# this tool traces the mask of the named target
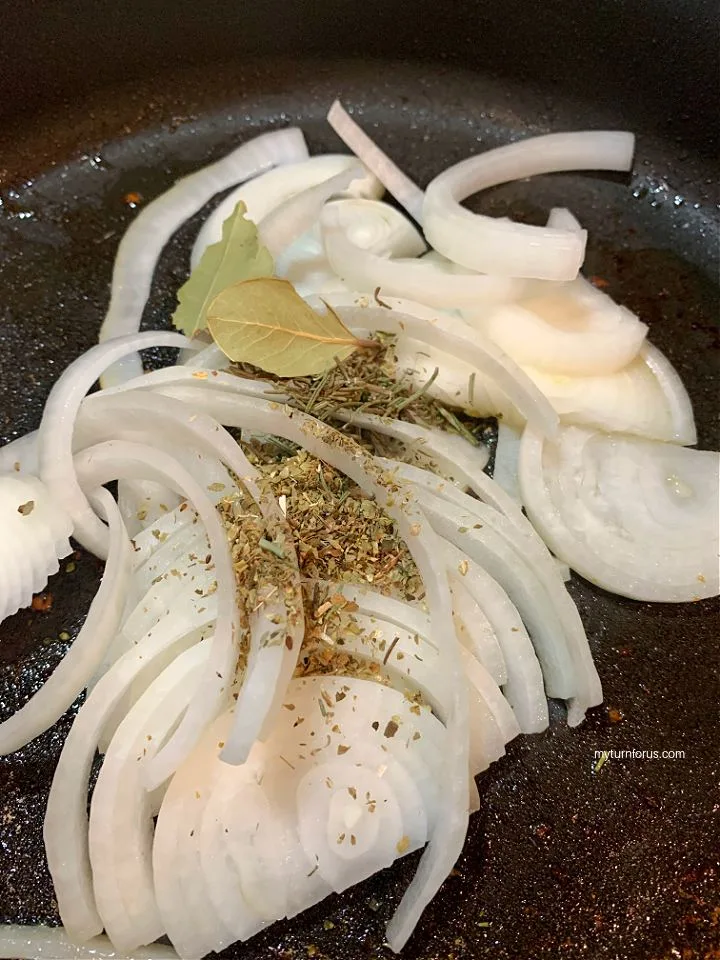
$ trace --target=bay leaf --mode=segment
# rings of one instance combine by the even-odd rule
[[[173,316],[173,322],[176,328],[190,337],[207,326],[207,309],[218,293],[231,285],[248,278],[273,276],[274,268],[273,260],[268,250],[260,245],[256,225],[245,216],[247,208],[241,200],[223,224],[221,240],[207,247],[197,265],[186,282],[177,293],[179,304]]]
[[[213,301],[208,311],[208,327],[217,345],[232,361],[249,363],[278,376],[289,377],[321,374],[333,366],[337,358],[344,359],[359,347],[376,346],[375,342],[358,340],[344,325],[331,309],[324,315],[317,313],[303,300],[288,281],[277,278],[258,278],[237,283],[221,292]]]

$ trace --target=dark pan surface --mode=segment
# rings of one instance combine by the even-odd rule
[[[574,577],[570,588],[579,605],[605,690],[605,705],[592,711],[583,727],[570,731],[554,706],[550,731],[513,742],[506,758],[481,777],[482,811],[472,818],[464,854],[403,954],[410,960],[605,958],[609,960],[662,960],[720,956],[718,800],[716,601],[677,606],[640,604],[612,597]],[[610,107],[600,110],[450,69],[318,63],[270,65],[168,73],[147,86],[135,83],[0,134],[4,169],[0,219],[0,443],[37,426],[47,391],[66,364],[94,342],[107,299],[113,257],[121,232],[134,215],[122,198],[132,190],[150,200],[183,174],[217,157],[245,137],[267,127],[299,122],[317,151],[338,147],[322,116],[333,97],[340,93],[411,175],[423,184],[445,164],[519,135],[580,127],[623,126]],[[630,178],[560,175],[498,189],[481,200],[482,209],[541,221],[551,205],[568,204],[591,232],[587,271],[609,281],[609,292],[650,322],[652,339],[672,358],[692,394],[702,447],[717,448],[713,350],[716,346],[718,221],[710,184],[717,170],[677,146],[647,136],[640,136],[635,170]],[[52,771],[74,709],[53,730],[0,764],[0,922],[57,922],[56,906],[43,855],[41,823]],[[246,960],[346,960],[387,957],[382,930],[417,862],[411,856],[383,874],[226,954]],[[102,570],[98,561],[80,552],[48,586],[54,603],[49,613],[21,612],[0,628],[0,717],[24,701],[48,674],[79,627]],[[188,224],[172,242],[162,259],[145,322],[164,326],[185,273],[196,224]],[[595,773],[595,750],[685,750],[683,760],[611,760]]]

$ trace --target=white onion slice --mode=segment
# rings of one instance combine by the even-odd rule
[[[254,380],[226,373],[213,364],[199,363],[203,357],[208,360],[208,350],[217,351],[217,360],[223,359],[229,363],[227,357],[214,346],[193,352],[185,365],[175,365],[148,372],[113,387],[91,395],[93,401],[99,397],[106,398],[133,390],[148,390],[174,383],[192,383],[210,381],[215,389],[224,389],[230,392],[264,397],[270,394],[277,394],[278,386],[269,381]]]
[[[74,536],[88,549],[104,560],[107,547],[107,529],[92,509],[78,483],[73,463],[72,445],[76,418],[84,397],[103,371],[117,359],[143,348],[152,346],[191,347],[191,341],[181,335],[172,333],[151,332],[134,334],[93,347],[67,367],[53,387],[46,403],[38,434],[40,475],[55,500],[70,516],[74,525]]]
[[[458,637],[463,645],[483,666],[492,678],[497,687],[507,684],[507,666],[493,629],[481,606],[465,586],[461,572],[457,569],[450,579],[451,590],[453,599],[453,614]]]
[[[530,631],[541,665],[548,695],[568,700],[568,724],[574,726],[583,720],[586,709],[603,701],[600,683],[590,655],[584,630],[576,609],[550,560],[530,553],[528,541],[523,541],[508,520],[481,503],[474,513],[465,512],[425,491],[418,489],[418,495],[428,518],[438,533],[488,570],[502,585],[517,607]],[[479,525],[476,521],[481,507],[483,520]]]
[[[331,428],[298,411],[287,416],[278,405],[255,399],[227,396],[208,387],[167,387],[167,393],[192,404],[229,426],[243,427],[280,436],[304,446],[311,455],[317,456],[345,473],[376,499],[395,521],[419,569],[425,585],[433,624],[433,632],[439,636],[454,637],[450,596],[442,566],[438,565],[439,547],[421,513],[410,499],[401,506],[378,479],[378,468],[367,454],[352,444],[349,450],[347,440]],[[442,797],[442,812],[417,872],[387,930],[395,948],[399,949],[410,935],[423,911],[447,875],[460,852],[467,827],[468,770],[467,695],[457,649],[450,641],[444,645],[445,668],[451,678],[454,700],[448,723],[456,746],[451,756],[446,757],[447,790]]]
[[[24,474],[37,475],[39,471],[37,456],[37,429],[7,443],[0,447],[0,475],[7,473],[12,475],[17,473]]]
[[[220,770],[224,765],[219,760],[219,725],[224,718],[219,718],[209,728],[174,776],[163,799],[158,816],[153,847],[153,871],[157,901],[167,933],[181,957],[188,958],[202,957],[212,951],[219,952],[236,938],[239,923],[226,924],[214,908],[203,873],[200,847],[202,822],[208,801],[215,791]],[[239,914],[243,906],[241,901],[235,904]],[[262,925],[249,928],[255,933]]]
[[[390,259],[378,251],[365,249],[352,234],[343,220],[340,210],[334,205],[326,205],[320,219],[323,244],[327,258],[334,271],[351,289],[369,293],[379,288],[383,295],[406,298],[441,309],[472,309],[484,304],[504,303],[522,294],[523,282],[507,278],[455,272],[426,257],[419,259],[402,259],[406,254],[394,254],[399,259]]]
[[[62,506],[56,503],[50,490],[36,477],[13,472],[10,476],[0,476],[0,525],[3,535],[0,544],[0,622],[21,608],[30,605],[33,594],[44,588],[50,576],[59,570],[59,560],[71,553],[69,538],[73,531],[71,519]]]
[[[547,226],[555,229],[582,234],[584,229],[579,221],[569,209],[557,207],[552,208],[548,216]]]
[[[327,201],[345,191],[353,181],[362,176],[362,166],[356,164],[329,178],[289,197],[268,213],[258,225],[259,241],[267,248],[275,260],[294,242],[313,227]]]
[[[470,324],[497,344],[520,365],[530,365],[550,373],[578,376],[612,374],[626,366],[637,354],[647,334],[647,326],[632,313],[579,278],[556,291],[548,292],[494,309],[463,314]]]
[[[553,376],[529,367],[524,368],[526,373],[547,397],[564,422],[610,431],[630,433],[650,439],[669,441],[692,446],[696,441],[696,430],[690,401],[685,388],[676,372],[667,359],[656,347],[646,342],[642,347],[637,358],[624,369],[612,375],[588,377]],[[506,402],[504,409],[512,418],[512,412]]]
[[[194,243],[191,258],[191,268],[195,269],[206,247],[221,240],[223,223],[233,212],[238,202],[243,201],[247,210],[246,217],[257,225],[275,209],[291,197],[357,165],[357,161],[354,157],[338,154],[324,154],[294,163],[288,163],[254,177],[230,193],[205,220]],[[344,195],[377,198],[382,192],[382,186],[373,175],[366,172],[350,183]]]
[[[452,166],[435,178],[426,189],[423,207],[423,223],[427,240],[443,255],[468,268],[491,274],[554,280],[569,280],[575,278],[584,258],[586,233],[531,226],[472,213],[461,206],[461,201],[472,194],[501,183],[545,173],[567,170],[630,170],[635,140],[632,134],[614,131],[592,131],[588,132],[551,134],[533,138],[488,151]]]
[[[94,496],[99,508],[105,513],[109,523],[110,539],[107,563],[100,586],[92,602],[85,621],[73,644],[48,679],[23,707],[0,725],[0,755],[13,752],[52,726],[80,694],[99,665],[107,646],[119,627],[131,573],[131,548],[116,503],[107,491],[99,490]]]
[[[501,585],[484,569],[460,550],[448,542],[444,548],[451,585],[461,578],[463,585],[473,596],[492,626],[502,652],[507,672],[507,679],[503,687],[503,693],[512,707],[523,734],[543,731],[549,725],[548,708],[544,689],[542,671],[526,628],[516,608]]]
[[[236,665],[240,638],[240,624],[236,605],[234,571],[224,527],[207,495],[177,461],[160,450],[127,441],[108,441],[83,451],[76,460],[79,474],[92,474],[96,482],[103,482],[116,477],[133,477],[138,475],[155,479],[172,486],[193,504],[206,530],[215,567],[218,601],[217,623],[209,657],[195,697],[174,734],[145,768],[146,785],[152,788],[165,781],[194,746],[205,725],[219,713],[229,696]]]
[[[103,936],[94,937],[80,945],[73,942],[62,927],[50,927],[42,925],[11,925],[0,925],[0,957],[9,960],[69,960],[130,960],[130,955],[118,952],[108,938]],[[153,944],[147,947],[137,948],[132,951],[131,960],[178,960],[177,955],[172,948],[164,944]]]
[[[153,273],[162,250],[174,232],[216,194],[275,165],[307,159],[308,153],[302,132],[295,127],[263,134],[245,143],[220,160],[185,177],[142,209],[127,230],[120,243],[114,265],[110,304],[98,337],[102,341],[138,332],[144,307],[150,292]],[[137,354],[131,353],[120,360],[102,379],[102,386],[112,386],[143,372]]]
[[[401,171],[390,159],[370,138],[349,115],[337,99],[332,105],[327,116],[328,123],[342,140],[417,222],[421,222],[424,195],[422,190]]]
[[[159,674],[157,664],[165,665],[164,656],[169,650],[175,655],[180,650],[199,641],[213,620],[209,614],[204,623],[198,618],[189,623],[179,611],[173,622],[168,621],[128,652],[101,678],[76,717],[64,745],[53,779],[45,815],[44,830],[45,850],[62,920],[71,938],[81,943],[102,931],[103,925],[95,905],[88,848],[88,828],[87,805],[88,783],[95,751],[116,707],[120,705],[137,677],[148,674],[153,678]]]
[[[200,673],[209,653],[206,639],[184,652],[155,680],[119,726],[106,753],[93,794],[89,822],[89,848],[96,904],[107,934],[117,947],[128,950],[153,941],[165,932],[156,904],[151,859],[153,828],[150,796],[145,790],[142,778],[142,769],[166,738],[194,695]]]
[[[390,758],[386,759],[378,748],[370,751],[362,743],[351,747],[352,760],[340,758],[316,766],[304,775],[297,787],[297,807],[300,838],[309,860],[316,859],[320,875],[336,892],[340,892],[392,864],[398,855],[398,845],[407,836],[407,852],[422,847],[426,839],[426,819],[422,816],[421,825],[414,830],[409,829],[406,805],[424,814],[420,796],[406,772]],[[368,794],[377,805],[372,811],[364,799]],[[407,795],[404,803],[401,790]]]
[[[691,402],[686,389],[679,375],[666,356],[652,344],[646,341],[641,351],[641,356],[645,364],[654,375],[662,391],[664,400],[669,414],[671,426],[668,437],[658,436],[653,439],[665,439],[687,446],[694,446],[697,442],[697,434]]]
[[[696,442],[695,424],[688,395],[676,371],[656,347],[646,341],[633,361],[617,373],[599,376],[583,376],[553,375],[530,366],[522,367],[523,372],[542,393],[562,421],[691,445]],[[522,428],[524,421],[517,408],[494,380],[478,375],[473,365],[462,358],[437,349],[430,350],[419,340],[403,336],[398,338],[395,349],[398,371],[413,371],[410,378],[418,388],[427,382],[437,368],[438,374],[426,392],[447,405],[461,407],[474,416],[501,416],[505,423],[516,429]]]
[[[360,612],[369,616],[379,618],[419,636],[430,645],[436,646],[432,636],[430,621],[426,613],[418,607],[392,597],[386,596],[361,586],[340,582],[329,584],[331,594],[338,593],[348,600],[357,604]]]
[[[518,476],[518,464],[521,432],[500,418],[498,422],[498,432],[493,469],[492,473],[493,479],[516,503],[521,504],[521,499]]]
[[[137,480],[125,480],[118,483],[118,503],[128,534],[133,537],[140,532],[142,523],[147,522],[151,524],[158,522],[162,517],[179,505],[180,501],[177,495],[167,487],[151,481]]]
[[[718,475],[720,456],[716,453],[686,449],[677,445],[595,433],[574,426],[562,430],[557,446],[547,442],[528,427],[523,437],[520,459],[520,484],[528,514],[556,554],[585,578],[619,595],[647,601],[679,602],[713,596],[718,593]]]
[[[489,708],[502,737],[503,747],[520,733],[520,727],[511,707],[505,699],[497,685],[482,663],[475,659],[469,651],[465,650],[463,654],[463,659],[470,684],[475,688]],[[477,774],[480,770],[472,772]],[[471,734],[471,741],[473,734],[474,730]]]
[[[169,398],[129,391],[107,399],[102,393],[86,406],[82,420],[83,432],[87,431],[86,421],[93,415],[101,422],[123,423],[112,431],[116,437],[153,443],[155,447],[170,451],[182,444],[191,444],[195,452],[190,469],[200,451],[210,454],[225,463],[244,485],[257,504],[267,527],[267,531],[287,560],[288,579],[277,600],[268,602],[277,591],[277,584],[259,584],[262,603],[250,616],[250,646],[246,678],[240,689],[236,707],[234,726],[223,757],[230,762],[239,763],[245,760],[252,744],[266,724],[270,724],[280,707],[280,701],[296,665],[304,630],[301,618],[289,615],[288,605],[293,597],[298,605],[301,592],[297,557],[290,529],[274,497],[261,488],[259,472],[250,463],[238,444],[214,419],[193,411]],[[233,491],[228,477],[226,485],[212,477],[207,485],[208,491],[220,487],[218,494],[224,498]],[[265,638],[272,634],[282,634],[282,642],[266,645]],[[208,671],[218,671],[217,663],[208,664]]]

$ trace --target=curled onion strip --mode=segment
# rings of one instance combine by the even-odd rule
[[[141,210],[121,240],[114,265],[110,304],[100,331],[100,342],[138,332],[144,307],[150,292],[153,273],[162,249],[176,230],[216,194],[277,164],[307,159],[308,153],[302,132],[295,127],[263,134],[242,145],[220,160],[184,178]],[[134,351],[120,360],[102,379],[102,386],[111,386],[142,373],[140,359]]]
[[[592,662],[584,630],[576,608],[552,564],[544,560],[535,566],[535,556],[530,564],[528,542],[520,539],[511,524],[498,513],[479,503],[472,512],[464,511],[424,490],[417,490],[423,509],[438,533],[488,570],[505,588],[528,626],[542,667],[548,694],[568,700],[568,722],[572,727],[583,721],[586,709],[603,701],[600,682]]]
[[[586,234],[570,230],[532,226],[475,214],[462,207],[460,202],[470,195],[501,183],[545,173],[567,170],[627,170],[631,169],[635,137],[630,133],[611,131],[587,132],[552,134],[528,139],[492,150],[465,160],[447,169],[428,185],[423,206],[423,222],[427,240],[443,255],[468,268],[490,274],[556,280],[569,280],[575,278],[584,258]]]
[[[101,558],[105,558],[107,546],[107,529],[94,512],[78,483],[73,462],[73,436],[76,418],[84,397],[103,371],[116,360],[140,349],[153,346],[189,347],[192,343],[182,335],[170,333],[153,332],[134,334],[93,347],[67,367],[52,389],[46,403],[38,434],[40,475],[56,501],[71,517],[74,527],[74,536],[81,544]]]
[[[97,396],[86,404],[79,427],[85,429],[85,420],[94,415],[118,439],[140,440],[169,451],[181,444],[191,444],[195,451],[202,451],[224,462],[238,477],[258,506],[270,536],[282,551],[287,562],[289,579],[286,585],[298,602],[301,595],[298,562],[291,531],[274,497],[260,487],[258,471],[250,463],[240,447],[225,429],[211,417],[190,411],[186,406],[164,396],[129,391],[113,397]],[[289,615],[287,593],[281,592],[281,601],[260,603],[258,611],[250,614],[250,644],[247,675],[240,689],[236,706],[235,721],[224,755],[229,762],[239,763],[245,760],[252,744],[266,724],[270,724],[280,707],[284,689],[293,673],[303,638],[302,618]],[[263,645],[263,637],[276,631],[283,633],[283,642],[276,645]],[[277,592],[277,584],[260,584],[260,600]],[[184,733],[184,719],[175,736],[181,738]],[[218,670],[217,663],[208,663],[207,672]],[[162,750],[157,759],[157,766],[162,764]],[[208,684],[216,685],[214,676]],[[210,490],[218,484],[210,483]]]
[[[238,202],[244,201],[248,219],[258,225],[280,205],[293,196],[335,176],[350,168],[358,167],[356,157],[338,154],[323,154],[267,171],[247,181],[224,198],[203,223],[193,246],[191,258],[191,268],[195,269],[206,247],[221,240],[223,222],[232,214]],[[342,195],[377,197],[382,193],[382,187],[374,176],[366,172],[350,183]]]
[[[379,251],[365,249],[353,236],[349,224],[343,222],[342,212],[338,205],[330,204],[323,209],[320,220],[324,249],[329,262],[336,274],[352,289],[368,293],[380,288],[384,295],[407,298],[441,309],[472,309],[484,304],[501,303],[514,299],[522,293],[523,282],[508,278],[475,274],[450,272],[432,259],[389,259]],[[397,253],[398,258],[408,255]]]
[[[168,777],[191,750],[207,723],[217,715],[228,698],[237,660],[240,637],[239,613],[236,606],[234,569],[223,524],[207,495],[192,477],[177,461],[161,450],[128,441],[106,441],[86,450],[77,457],[78,474],[90,473],[104,482],[119,477],[149,477],[168,484],[192,503],[204,526],[209,540],[217,588],[218,607],[217,622],[209,657],[195,696],[176,731],[144,770],[147,787],[156,787]]]
[[[288,247],[315,224],[326,202],[344,191],[351,183],[362,175],[362,167],[358,164],[347,169],[288,198],[264,217],[258,227],[260,241],[267,247],[274,260],[278,258]]]
[[[80,945],[73,942],[62,927],[50,927],[42,925],[1,925],[0,930],[0,957],[9,960],[129,960],[129,955],[117,951],[108,938],[103,936],[95,937]],[[154,944],[132,950],[132,960],[178,960],[178,956],[172,948],[164,944]]]
[[[424,195],[422,190],[395,165],[390,159],[371,139],[350,116],[337,99],[332,105],[327,116],[328,123],[341,139],[417,222],[421,222]]]
[[[107,491],[100,490],[92,496],[109,521],[110,537],[108,557],[101,584],[92,602],[84,624],[72,645],[52,674],[26,704],[0,726],[0,754],[10,753],[20,748],[53,725],[80,694],[101,662],[106,649],[120,625],[132,568],[132,551],[115,501]]]
[[[518,611],[503,588],[486,570],[452,544],[446,541],[445,548],[448,574],[452,586],[461,578],[463,585],[473,596],[492,626],[501,649],[507,672],[507,678],[503,688],[503,693],[512,707],[523,734],[546,730],[549,720],[541,667],[526,628]]]
[[[163,658],[171,650],[175,656],[178,650],[198,642],[209,629],[214,617],[207,613],[204,624],[199,616],[190,622],[179,610],[176,618],[165,623],[122,656],[99,681],[79,711],[68,734],[53,778],[44,821],[45,850],[62,920],[72,940],[82,942],[102,931],[103,925],[95,904],[89,855],[87,803],[88,785],[95,751],[115,710],[122,702],[135,679],[146,674],[154,679],[166,664]]]
[[[208,656],[208,641],[204,640],[182,653],[160,674],[126,716],[116,731],[105,756],[93,794],[89,822],[89,849],[96,903],[107,934],[119,948],[128,950],[153,941],[165,932],[156,905],[152,869],[152,806],[143,782],[142,769],[165,739],[191,700],[198,684],[198,676]]]

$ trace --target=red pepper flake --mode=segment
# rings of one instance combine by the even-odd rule
[[[52,609],[53,603],[53,597],[51,593],[44,593],[33,596],[31,606],[34,611],[47,612]]]
[[[609,281],[599,276],[591,276],[590,281],[596,288],[601,289],[605,289],[610,285]]]
[[[135,191],[131,191],[124,195],[123,200],[124,203],[133,209],[135,208],[143,202],[143,197],[140,193]]]

